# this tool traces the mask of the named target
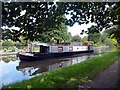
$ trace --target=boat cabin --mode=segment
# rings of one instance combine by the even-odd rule
[[[29,48],[29,52],[33,52],[33,49],[34,45],[40,46],[39,47],[39,52],[42,53],[49,53],[49,44],[45,43],[34,42],[30,42],[32,43],[29,43],[28,50]]]
[[[69,52],[73,52],[84,51],[93,50],[93,46],[91,45],[85,46],[79,45],[75,44],[77,45],[73,44],[68,45],[60,44],[51,44],[36,42],[31,42],[30,44],[32,45],[30,45],[33,49],[33,45],[38,45],[40,47],[39,52],[42,53],[56,53]],[[32,50],[28,50],[31,51],[32,53]]]

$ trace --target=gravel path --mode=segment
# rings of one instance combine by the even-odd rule
[[[120,80],[120,74],[117,72],[120,72],[120,59],[118,60],[107,69],[99,73],[92,82],[81,85],[79,85],[79,88],[117,88],[117,87],[118,80]]]

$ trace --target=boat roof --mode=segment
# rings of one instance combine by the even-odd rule
[[[67,44],[51,44],[40,42],[29,42],[33,45],[46,46],[82,46],[83,43],[81,42],[74,42],[70,44],[65,45]]]
[[[31,44],[36,45],[48,46],[50,45],[48,43],[36,42],[31,42]]]

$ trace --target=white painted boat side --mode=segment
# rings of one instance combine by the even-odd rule
[[[88,49],[88,46],[49,46],[49,52],[52,53],[65,52],[72,52],[83,51],[87,51]],[[93,46],[89,46],[90,49],[89,50],[93,50]],[[72,47],[72,51],[71,49]]]

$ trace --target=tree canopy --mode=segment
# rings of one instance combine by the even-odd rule
[[[61,5],[57,6],[54,3],[50,2],[39,2],[41,3],[33,2],[12,2],[10,3],[3,3],[2,16],[2,26],[6,26],[11,27],[13,26],[18,27],[21,29],[19,30],[12,30],[6,29],[8,30],[3,30],[3,37],[4,35],[4,33],[10,34],[12,36],[7,35],[6,36],[5,38],[7,38],[7,36],[13,40],[16,41],[18,41],[20,36],[24,36],[27,39],[31,41],[37,40],[36,41],[40,40],[39,36],[40,37],[42,37],[43,32],[50,31],[54,29],[58,29],[60,25],[64,18],[62,13],[61,12],[57,12],[60,8],[61,10]],[[25,11],[24,15],[21,14],[22,11]],[[2,38],[4,39],[4,37]]]
[[[10,38],[15,41],[19,40],[19,38],[21,35],[26,37],[26,39],[28,39],[32,41],[35,40],[39,40],[43,32],[58,29],[61,23],[62,22],[66,24],[66,25],[73,26],[77,21],[80,25],[85,23],[88,24],[89,22],[93,22],[97,24],[96,29],[101,31],[103,28],[107,28],[111,26],[112,25],[120,25],[120,2],[55,2],[57,3],[49,2],[13,2],[9,3],[5,2],[7,3],[2,3],[3,6],[2,11],[2,26],[6,26],[7,25],[9,27],[15,26],[20,28],[20,30],[3,30],[3,34],[4,33],[8,32],[11,33],[11,37]],[[68,14],[72,17],[69,19],[67,19],[62,16],[66,14]],[[22,10],[23,11],[25,11],[25,15],[21,15]]]
[[[70,43],[71,37],[72,37],[71,33],[67,32],[67,28],[65,24],[63,23],[61,23],[58,29],[54,29],[50,31],[43,32],[42,35],[41,41],[45,42],[54,43],[59,43],[57,44],[62,43]]]
[[[74,42],[81,42],[81,37],[78,35],[76,35],[72,37],[71,41]]]
[[[120,43],[120,25],[116,25],[118,26],[114,26],[106,30],[105,33],[108,33],[109,36],[113,35],[113,37],[117,39],[118,43]]]
[[[92,42],[97,43],[100,37],[100,32],[98,31],[96,26],[92,25],[89,29],[88,27],[88,41],[94,41]]]

